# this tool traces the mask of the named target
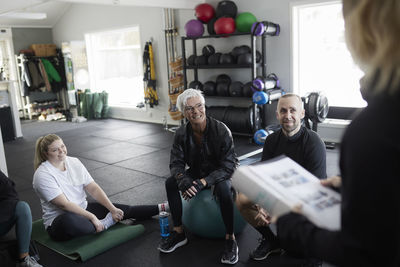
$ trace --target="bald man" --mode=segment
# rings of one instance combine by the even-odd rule
[[[301,122],[305,115],[303,103],[300,97],[295,94],[285,94],[279,99],[277,107],[276,115],[281,127],[281,129],[271,134],[267,137],[265,142],[261,162],[281,155],[285,155],[292,159],[320,179],[326,178],[326,151],[324,143],[320,138],[317,133],[304,127]],[[256,204],[252,202],[244,195],[239,193],[237,197],[236,203],[242,215],[255,229],[261,233],[262,237],[260,244],[249,256],[255,260],[263,260],[273,253],[277,253],[281,252],[277,238],[268,226],[270,218],[267,212]]]

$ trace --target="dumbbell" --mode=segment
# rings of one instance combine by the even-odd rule
[[[269,135],[280,129],[282,127],[279,125],[270,125],[265,128],[266,129],[261,129],[257,131],[256,132],[253,137],[256,144],[262,145],[264,144],[267,137]]]
[[[252,98],[254,103],[259,105],[263,105],[267,103],[268,101],[272,101],[280,98],[284,93],[284,91],[280,89],[273,89],[271,90],[267,90],[266,92],[262,91],[258,91],[254,93]]]
[[[265,129],[261,129],[257,131],[256,131],[253,138],[256,144],[260,145],[264,145],[266,139],[268,135],[267,131],[263,130]]]
[[[264,34],[272,36],[278,36],[280,33],[280,28],[279,24],[277,24],[267,21],[260,21],[262,22],[257,22],[253,23],[251,30],[251,32],[253,35],[260,36]]]
[[[254,80],[253,81],[253,88],[259,91],[272,89],[278,87],[279,87],[279,80],[275,73],[270,73],[266,78],[260,77],[259,77]]]

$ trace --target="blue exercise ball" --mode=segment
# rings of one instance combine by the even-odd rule
[[[226,233],[220,209],[219,203],[217,202],[212,194],[210,189],[204,189],[195,197],[188,201],[182,199],[183,205],[183,211],[182,222],[186,229],[197,235],[208,238],[225,238]],[[234,204],[234,230],[235,234],[242,232],[247,223],[243,218]]]

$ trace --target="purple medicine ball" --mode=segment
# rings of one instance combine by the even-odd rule
[[[185,24],[185,30],[187,37],[199,37],[203,35],[204,31],[203,23],[201,21],[194,19],[190,20]]]

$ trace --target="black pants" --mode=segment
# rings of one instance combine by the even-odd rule
[[[229,180],[224,180],[214,185],[214,193],[218,200],[220,204],[220,208],[223,220],[226,230],[226,234],[233,234],[234,226],[234,208],[231,181]],[[166,180],[166,186],[167,196],[172,217],[175,228],[182,225],[182,202],[176,179],[173,177],[171,177]]]
[[[66,241],[76,237],[94,233],[96,232],[95,227],[90,220],[80,215],[70,212],[66,212],[58,216],[54,219],[51,225],[47,228],[47,232],[53,240],[60,241]],[[159,213],[158,205],[150,205],[132,206],[120,204],[114,204],[114,206],[120,209],[124,212],[124,219],[131,218],[139,220],[147,219]],[[105,207],[98,203],[89,203],[86,210],[94,214],[100,220],[104,218],[109,211]]]

